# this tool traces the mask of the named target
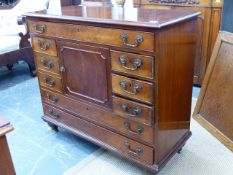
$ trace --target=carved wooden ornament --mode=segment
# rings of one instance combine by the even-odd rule
[[[173,3],[186,4],[198,4],[201,2],[198,0],[150,0],[150,2],[159,3],[170,3],[173,4],[171,3],[175,4]]]

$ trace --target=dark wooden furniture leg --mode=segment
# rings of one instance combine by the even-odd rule
[[[34,60],[32,49],[31,47],[28,47],[20,50],[22,50],[22,57],[24,61],[28,64],[30,73],[31,73],[31,77],[32,75],[33,77],[37,75],[37,73]]]
[[[9,150],[6,138],[6,136],[5,135],[0,138],[0,163],[1,161],[0,166],[0,174],[3,175],[15,175],[15,173],[14,169],[13,164]]]
[[[55,125],[51,123],[47,122],[48,124],[51,128],[53,130],[57,132],[58,132],[58,126]]]
[[[21,36],[20,44],[20,48],[21,58],[28,64],[30,72],[33,77],[37,75],[37,73],[35,65],[33,53],[31,45],[29,41],[30,36],[28,30],[28,28],[25,21],[25,17],[21,16],[22,17],[18,17],[18,24],[20,25],[24,25],[26,29],[26,31],[27,31],[25,35],[23,33],[19,33],[20,38]]]
[[[13,68],[13,64],[7,64],[7,66],[8,70],[12,70]]]
[[[9,123],[5,121],[1,118],[0,119],[0,175],[14,175],[16,174],[14,168],[10,153],[9,148],[7,143],[6,134],[7,133],[13,130],[13,128]]]

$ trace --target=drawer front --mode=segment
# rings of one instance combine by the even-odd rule
[[[44,112],[46,116],[52,120],[54,120],[57,122],[65,125],[79,131],[79,132],[83,134],[81,135],[87,138],[93,138],[106,144],[110,147],[113,147],[113,151],[114,150],[123,154],[128,157],[152,164],[153,164],[153,152],[154,154],[153,148],[150,147],[137,142],[113,132],[109,130],[94,124],[75,116],[69,114],[50,106],[43,104]]]
[[[135,49],[153,52],[154,50],[154,35],[153,33],[138,31],[123,30],[117,29],[103,28],[90,26],[86,26],[70,24],[55,23],[38,21],[40,22],[28,21],[30,33],[37,33],[42,34],[45,36],[56,36],[62,38],[73,39],[83,41],[109,45],[122,47]]]
[[[33,37],[32,40],[33,50],[36,52],[47,54],[53,56],[57,56],[57,52],[56,45],[54,40],[45,38],[37,37]]]
[[[153,84],[151,83],[146,82],[133,79],[122,76],[116,75],[117,74],[112,74],[112,85],[113,93],[118,94],[122,96],[128,97],[132,99],[138,100],[147,103],[152,104],[153,100]]]
[[[154,66],[153,61],[154,63],[153,57],[148,56],[144,56],[137,54],[133,54],[124,52],[116,51],[111,51],[111,58],[112,70],[129,74],[144,78],[153,79],[153,70]]]
[[[59,65],[59,61],[58,59],[60,58],[51,56],[40,54],[34,54],[35,61],[38,69],[40,70],[52,72],[52,73],[59,74],[60,76]]]
[[[38,73],[38,77],[40,85],[44,87],[48,88],[52,90],[61,92],[63,91],[62,88],[63,90],[62,86],[62,82],[61,78],[56,76],[51,75],[47,75],[49,74],[44,72],[39,71]]]
[[[75,115],[77,115],[85,119],[98,124],[104,125],[111,129],[115,130],[136,139],[141,140],[147,143],[152,144],[154,143],[154,128],[150,126],[140,123],[131,120],[120,116],[115,114],[109,110],[105,110],[94,104],[89,103],[89,104],[82,101],[76,100],[54,92],[52,92],[48,90],[42,89],[41,92],[43,102],[45,102],[56,106],[66,110]]]
[[[113,97],[113,111],[117,114],[124,117],[149,125],[152,125],[154,121],[153,115],[153,111],[151,107],[138,103],[132,101],[117,97]]]

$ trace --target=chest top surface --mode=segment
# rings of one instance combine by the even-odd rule
[[[51,10],[46,10],[30,13],[26,13],[25,16],[32,17],[36,17],[54,19],[59,19],[71,21],[83,22],[96,23],[117,25],[130,26],[141,27],[156,28],[160,28],[174,24],[197,17],[201,13],[197,12],[174,10],[149,9],[135,8],[128,8],[112,7],[78,6],[69,6],[67,7],[63,7]]]

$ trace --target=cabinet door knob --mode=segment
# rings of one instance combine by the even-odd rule
[[[142,88],[142,86],[138,84],[134,84],[133,86],[130,82],[127,86],[127,82],[125,80],[121,80],[120,83],[120,85],[124,92],[125,92],[129,94],[134,95],[138,93]],[[129,87],[132,87],[133,90],[129,90]]]
[[[126,33],[124,31],[121,35],[121,38],[124,45],[128,47],[135,48],[139,46],[143,41],[143,36],[139,35],[137,35],[135,39],[135,43],[133,44],[128,43],[128,37]]]
[[[121,104],[121,109],[125,112],[127,116],[132,117],[136,117],[142,113],[142,111],[140,107],[138,106],[134,108],[130,108],[127,104]]]
[[[136,147],[136,149],[134,150],[132,149],[130,143],[128,141],[124,141],[126,142],[124,143],[129,152],[135,155],[140,155],[138,154],[143,153],[143,148],[141,147]]]
[[[63,66],[60,67],[60,72],[64,73],[65,71],[65,67]]]
[[[123,56],[120,56],[119,60],[121,64],[122,67],[128,70],[134,71],[141,67],[142,65],[142,61],[139,59],[135,59],[132,64],[132,66],[128,67],[127,65],[127,61],[129,65],[129,61]]]
[[[127,128],[130,133],[131,131],[131,133],[139,135],[140,134],[144,131],[144,128],[140,126],[137,127],[136,131],[132,130],[131,128],[131,124],[127,121],[125,122],[124,123],[125,128]]]
[[[44,24],[42,24],[39,28],[39,25],[37,24],[33,24],[33,28],[35,29],[36,33],[43,34],[44,33],[46,29],[46,25]]]

